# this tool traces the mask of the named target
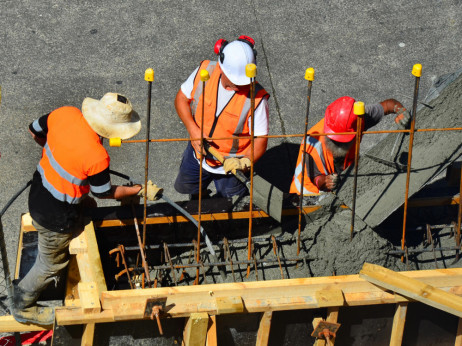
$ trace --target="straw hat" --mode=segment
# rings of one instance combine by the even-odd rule
[[[125,96],[115,93],[107,93],[99,100],[86,97],[82,104],[82,112],[84,117],[92,129],[99,135],[106,138],[113,138],[117,137],[122,139],[126,139],[132,137],[138,133],[141,128],[141,124],[139,116],[132,108],[131,102]]]

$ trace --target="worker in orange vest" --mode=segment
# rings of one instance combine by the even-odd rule
[[[344,96],[334,101],[326,108],[325,117],[321,120],[308,131],[305,162],[304,195],[317,196],[321,193],[331,191],[338,185],[338,174],[354,163],[355,147],[355,134],[337,134],[343,132],[356,132],[357,118],[353,111],[354,98]],[[380,122],[384,116],[393,113],[397,114],[395,121],[403,130],[409,123],[411,118],[409,113],[401,103],[394,99],[387,99],[377,104],[366,105],[363,126],[362,130],[366,130]],[[304,146],[302,141],[300,148],[296,168],[290,189],[290,193],[296,193],[300,195],[301,191],[302,163]],[[310,136],[317,133],[327,133],[327,136]]]
[[[145,196],[150,200],[155,200],[162,191],[150,181],[146,187],[141,185],[127,186],[111,185],[109,170],[110,157],[102,144],[102,137],[107,138],[118,137],[122,139],[130,138],[138,133],[141,127],[139,116],[133,110],[130,101],[122,95],[114,93],[107,93],[99,100],[85,98],[82,105],[82,111],[75,107],[66,106],[57,109],[31,123],[29,129],[34,140],[43,148],[42,157],[34,174],[29,196],[29,209],[33,224],[38,233],[38,254],[34,265],[22,279],[13,281],[13,316],[17,321],[47,325],[54,323],[54,310],[50,307],[38,307],[36,302],[42,292],[52,282],[57,282],[60,272],[67,266],[69,259],[68,246],[75,233],[84,229],[82,210],[84,206],[95,206],[95,201],[87,195],[91,192],[97,198],[110,199],[123,199],[138,195]]]
[[[191,139],[183,155],[178,175],[175,182],[175,188],[178,192],[191,195],[192,200],[199,195],[200,145],[202,113],[204,113],[204,137],[217,138],[236,136],[249,136],[251,127],[250,90],[250,80],[245,73],[246,64],[255,63],[256,52],[253,39],[243,35],[239,39],[231,42],[221,39],[215,44],[215,53],[219,55],[218,62],[206,60],[202,62],[182,85],[175,98],[175,109],[187,130]],[[230,197],[235,195],[242,196],[248,192],[246,186],[238,180],[230,173],[236,170],[247,172],[250,167],[251,146],[249,137],[242,139],[211,139],[210,144],[218,150],[225,158],[223,165],[205,152],[202,173],[202,184],[204,197],[208,194],[207,187],[213,180],[217,192],[217,196]],[[258,82],[256,86],[254,130],[254,136],[268,135],[268,94]],[[256,138],[254,142],[254,160],[256,161],[266,152],[267,138]],[[200,72],[203,68],[209,72],[210,78],[206,83],[205,92],[205,106],[202,110],[203,84],[200,80]]]

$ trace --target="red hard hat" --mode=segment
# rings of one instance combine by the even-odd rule
[[[356,132],[356,125],[357,117],[353,111],[354,99],[348,96],[343,96],[334,101],[326,108],[324,122],[324,133],[332,133],[327,136],[334,141],[343,142],[350,142],[355,136],[355,134],[347,135],[336,135],[336,133],[345,132]]]

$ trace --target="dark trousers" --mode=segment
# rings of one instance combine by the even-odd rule
[[[177,178],[174,185],[176,191],[184,194],[197,195],[199,192],[199,180],[200,166],[194,156],[194,150],[191,144],[189,142],[187,147],[183,154],[182,160]],[[207,189],[208,185],[213,181],[217,191],[217,196],[223,197],[244,196],[248,194],[248,188],[242,183],[232,174],[214,174],[202,169],[202,187],[203,191]]]

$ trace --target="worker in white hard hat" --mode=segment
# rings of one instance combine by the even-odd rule
[[[132,108],[130,101],[124,96],[116,93],[107,93],[100,100],[89,98],[84,99],[81,110],[75,107],[67,106],[61,107],[33,121],[28,127],[33,138],[43,149],[41,158],[33,177],[28,202],[32,223],[38,233],[38,251],[35,263],[26,275],[18,280],[13,280],[13,316],[18,322],[45,325],[54,324],[54,311],[52,307],[40,307],[36,303],[40,295],[52,282],[56,283],[69,261],[69,244],[75,233],[84,230],[83,207],[96,206],[96,202],[87,195],[91,192],[96,198],[109,199],[124,199],[139,195],[151,200],[157,199],[162,190],[149,181],[146,187],[142,185],[124,186],[112,185],[109,170],[110,157],[102,144],[102,138],[129,138],[137,134],[141,128],[140,118]]]
[[[251,144],[249,138],[220,140],[215,138],[238,136],[249,136],[251,127],[250,92],[250,78],[246,76],[245,65],[256,62],[256,52],[253,39],[247,36],[240,36],[238,40],[228,42],[222,39],[215,44],[215,53],[219,56],[218,61],[204,60],[199,65],[182,85],[175,98],[175,107],[178,115],[184,124],[191,139],[184,153],[178,175],[175,182],[175,188],[178,192],[190,195],[193,200],[199,194],[200,152],[201,123],[202,113],[204,113],[204,121],[203,136],[211,138],[210,145],[216,148],[225,158],[223,165],[211,155],[204,151],[205,159],[202,165],[202,181],[203,195],[207,197],[207,186],[213,181],[215,185],[218,197],[243,196],[248,193],[247,187],[230,173],[240,170],[247,174],[250,167]],[[269,130],[268,115],[268,101],[269,95],[260,84],[256,83],[255,104],[254,135],[259,136],[267,135]],[[266,152],[267,138],[256,138],[254,142],[254,160],[256,161]],[[199,72],[204,69],[209,72],[210,78],[206,83],[205,92],[205,106],[202,112],[203,85],[201,81]]]

